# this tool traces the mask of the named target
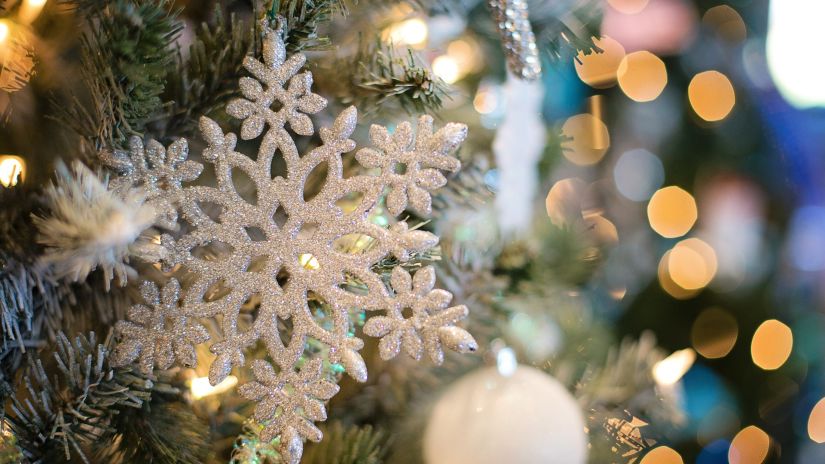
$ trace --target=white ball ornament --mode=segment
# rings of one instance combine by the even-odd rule
[[[467,375],[448,388],[437,402],[427,425],[423,441],[426,464],[584,464],[587,456],[587,440],[583,415],[579,405],[565,387],[552,377],[533,367],[520,365],[511,370],[509,377],[502,375],[496,367],[483,368]]]

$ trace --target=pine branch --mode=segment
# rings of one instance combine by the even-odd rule
[[[324,439],[319,443],[308,446],[304,455],[304,462],[308,464],[379,464],[384,462],[387,452],[387,438],[385,434],[374,429],[370,425],[360,426],[346,426],[337,421],[323,426]]]
[[[561,3],[531,5],[531,19],[539,48],[554,62],[566,60],[575,56],[580,52],[586,55],[603,52],[593,41],[600,36],[600,31],[602,11],[600,0],[574,0]]]
[[[358,106],[377,110],[388,103],[396,103],[409,114],[435,113],[442,107],[444,98],[448,98],[448,86],[422,64],[411,49],[407,49],[404,56],[398,56],[398,51],[390,44],[383,43],[378,37],[372,42],[362,41],[357,55],[337,64],[336,69],[350,69],[353,63],[358,63],[349,80],[351,86],[338,92],[344,104],[354,104]]]
[[[73,342],[61,333],[57,336],[56,348],[51,361],[43,356],[31,360],[18,395],[11,399],[10,412],[6,419],[27,463],[56,463],[70,460],[87,463],[96,462],[199,463],[208,449],[206,428],[195,419],[191,411],[182,410],[182,403],[174,403],[180,392],[163,378],[154,382],[130,367],[113,369],[109,366],[110,338],[99,345],[93,332],[88,336],[78,335]],[[106,456],[106,460],[92,459],[93,456]]]
[[[288,52],[293,53],[305,50],[318,50],[330,47],[330,39],[318,33],[320,26],[331,21],[337,15],[346,15],[348,11],[346,0],[274,0],[268,12],[269,19],[274,21],[278,15],[284,21],[285,41]]]
[[[245,75],[242,64],[244,57],[256,47],[256,39],[255,28],[231,15],[227,22],[217,8],[214,24],[201,23],[196,39],[189,48],[189,56],[186,60],[181,52],[177,53],[177,66],[173,67],[167,78],[168,84],[167,95],[172,104],[166,115],[166,133],[177,137],[190,135],[197,127],[198,118],[202,115],[210,115],[238,94],[237,83],[239,78]]]
[[[122,145],[129,136],[143,132],[151,118],[162,109],[162,95],[168,68],[175,60],[175,51],[172,46],[182,28],[182,23],[177,20],[177,13],[168,12],[169,3],[165,0],[139,2],[132,0],[115,0],[109,3],[94,0],[67,1],[85,20],[85,31],[81,40],[81,64],[83,84],[88,94],[89,105],[77,96],[67,105],[58,104],[57,119],[73,129],[84,141],[81,151],[89,155],[104,146]]]

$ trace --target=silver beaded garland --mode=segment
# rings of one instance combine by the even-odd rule
[[[488,0],[488,5],[502,41],[502,46],[507,59],[508,67],[513,74],[522,79],[531,81],[537,79],[541,73],[541,66],[534,34],[529,19],[527,0]]]

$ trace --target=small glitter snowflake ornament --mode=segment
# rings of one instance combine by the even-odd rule
[[[215,121],[203,116],[199,126],[208,146],[201,155],[213,168],[216,185],[181,185],[199,178],[204,166],[187,159],[187,142],[181,139],[166,149],[156,142],[130,141],[130,151],[104,154],[104,161],[122,176],[112,185],[125,191],[139,187],[147,191],[147,200],[161,215],[155,226],[170,231],[161,237],[166,268],[178,267],[187,273],[187,286],[172,280],[160,291],[151,282],[143,286],[145,305],[137,305],[117,327],[123,338],[112,358],[121,365],[139,359],[143,370],[196,363],[192,346],[211,338],[197,320],[216,317],[222,332],[210,349],[217,356],[210,366],[209,379],[214,386],[245,361],[245,350],[262,341],[271,361],[255,360],[251,366],[256,380],[239,388],[243,396],[257,403],[255,417],[263,426],[266,439],[279,438],[281,456],[289,463],[299,462],[304,440],[321,440],[321,432],[312,422],[326,419],[325,402],[337,392],[336,377],[324,373],[324,361],[338,365],[359,382],[367,379],[366,365],[358,352],[364,343],[353,334],[353,314],[382,313],[363,327],[367,335],[381,338],[381,356],[391,358],[402,349],[418,360],[424,351],[435,363],[442,363],[444,346],[463,353],[478,349],[471,334],[454,325],[468,314],[465,306],[448,307],[453,295],[435,288],[434,269],[426,267],[411,275],[399,267],[393,271],[389,287],[373,267],[390,255],[402,262],[437,245],[439,238],[428,232],[410,229],[403,220],[385,228],[368,220],[385,196],[387,210],[396,217],[408,207],[424,215],[431,211],[431,191],[447,183],[442,171],[455,172],[461,165],[451,154],[466,137],[466,126],[452,123],[434,131],[432,117],[420,117],[416,135],[409,123],[399,124],[393,134],[381,126],[371,126],[370,137],[374,148],[359,149],[354,158],[373,174],[344,177],[342,155],[356,149],[351,137],[357,118],[355,107],[344,109],[331,126],[318,130],[322,144],[301,157],[287,127],[301,136],[315,133],[309,115],[323,110],[327,101],[311,92],[312,74],[301,70],[306,58],[300,54],[288,58],[279,33],[266,27],[262,61],[247,57],[243,66],[253,75],[239,81],[243,97],[228,103],[226,113],[241,120],[241,140],[261,139],[254,158],[236,151],[237,135],[224,132]],[[309,197],[305,191],[308,175],[321,165],[327,165],[323,189]],[[255,188],[254,198],[241,196],[234,182],[236,173],[242,173]],[[287,167],[285,176],[275,175],[271,162],[278,155]],[[358,204],[345,209],[338,204],[358,196]],[[252,323],[241,321],[252,306]],[[325,346],[322,356],[307,347]],[[351,247],[346,244],[364,241],[369,246]],[[413,312],[410,318],[403,315],[407,307]],[[357,291],[348,283],[358,281]]]

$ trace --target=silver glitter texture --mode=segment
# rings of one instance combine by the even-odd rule
[[[368,370],[359,352],[364,342],[352,334],[351,311],[384,312],[380,322],[370,324],[366,334],[382,337],[382,356],[393,357],[401,345],[416,359],[424,349],[436,364],[443,360],[442,346],[464,353],[478,348],[470,334],[454,325],[468,313],[464,305],[446,309],[453,295],[434,288],[433,268],[421,269],[413,276],[397,267],[390,289],[372,267],[390,254],[405,262],[411,253],[430,249],[439,242],[433,233],[410,229],[402,219],[387,229],[368,220],[387,193],[387,209],[396,217],[408,206],[425,215],[431,208],[430,191],[445,184],[444,171],[457,171],[461,163],[450,155],[466,137],[466,126],[452,123],[434,132],[432,117],[421,116],[415,137],[410,123],[401,123],[391,135],[384,127],[372,126],[370,133],[374,149],[360,149],[355,157],[370,173],[344,178],[342,154],[356,149],[350,137],[358,121],[355,107],[344,109],[331,126],[318,129],[322,144],[301,157],[286,124],[295,134],[310,135],[315,131],[309,115],[323,110],[327,101],[311,92],[312,74],[300,71],[306,58],[299,54],[288,58],[279,32],[266,29],[262,61],[247,57],[243,65],[255,78],[241,78],[242,97],[227,104],[226,113],[241,120],[241,139],[262,138],[255,158],[235,151],[237,135],[224,132],[215,121],[202,116],[199,128],[208,145],[201,156],[214,167],[216,185],[181,186],[181,181],[192,181],[204,167],[187,159],[186,140],[177,141],[165,151],[153,141],[144,149],[136,139],[129,153],[106,154],[110,165],[121,173],[122,186],[145,186],[154,202],[168,201],[174,211],[164,217],[188,223],[177,235],[163,234],[161,242],[167,251],[162,263],[168,268],[181,267],[191,281],[179,294],[177,281],[171,280],[160,293],[149,284],[143,289],[147,305],[139,305],[129,314],[133,321],[118,324],[123,339],[112,359],[121,365],[139,359],[144,370],[167,367],[175,360],[188,366],[196,361],[190,346],[208,337],[195,321],[215,317],[223,335],[210,346],[216,357],[210,366],[209,379],[214,386],[245,362],[244,351],[262,340],[273,363],[253,361],[256,380],[241,387],[240,394],[258,403],[254,417],[264,425],[266,437],[280,437],[281,453],[288,463],[299,462],[304,439],[321,440],[321,433],[312,423],[326,418],[323,402],[335,394],[338,387],[324,378],[320,357],[306,356],[308,340],[328,347],[324,360],[341,365],[354,379],[365,382]],[[325,164],[327,173],[321,191],[308,199],[304,188],[309,174]],[[238,172],[248,179],[243,186],[254,186],[254,200],[240,196],[233,179]],[[270,171],[277,152],[287,168],[285,177]],[[242,311],[255,306],[254,321],[240,324]],[[364,238],[370,245],[353,251],[353,238]],[[345,284],[353,279],[362,284],[357,292]],[[410,307],[414,316],[406,321],[401,312]],[[323,322],[314,312],[322,301]],[[177,224],[157,224],[175,232]]]
[[[537,79],[541,74],[541,66],[534,34],[530,25],[527,0],[488,0],[487,3],[497,27],[510,71],[519,78],[530,81]]]

